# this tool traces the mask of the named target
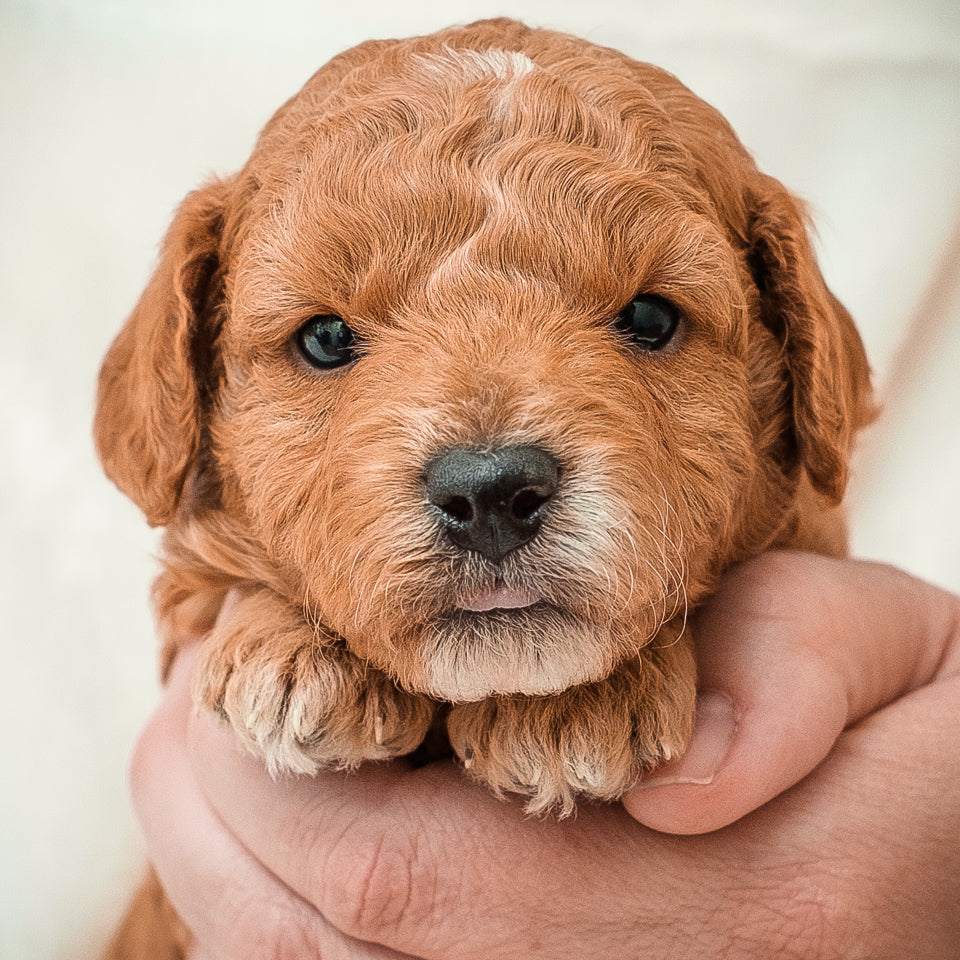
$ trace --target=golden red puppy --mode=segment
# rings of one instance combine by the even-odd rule
[[[853,435],[870,416],[869,376],[859,336],[818,273],[798,201],[754,164],[724,119],[664,71],[574,38],[499,19],[409,40],[366,43],[333,59],[269,121],[244,169],[188,195],[174,218],[156,274],[102,366],[96,436],[106,473],[167,533],[155,600],[168,664],[180,637],[206,631],[196,691],[274,771],[312,772],[410,752],[432,731],[443,730],[466,769],[495,790],[525,794],[530,809],[569,811],[578,796],[614,799],[644,770],[682,751],[691,729],[696,673],[685,619],[729,565],[776,544],[841,554],[845,540],[839,510]],[[231,587],[239,590],[226,615],[215,617]]]

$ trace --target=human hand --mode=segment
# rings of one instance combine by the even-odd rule
[[[171,898],[196,936],[198,957],[444,958],[745,957],[955,958],[960,929],[960,600],[887,567],[787,553],[763,557],[737,568],[695,623],[705,697],[693,743],[685,758],[661,770],[618,806],[582,805],[575,820],[525,819],[519,803],[498,801],[444,762],[413,771],[404,761],[274,783],[256,761],[237,752],[230,734],[205,717],[189,718],[189,654],[180,657],[160,709],[141,738],[133,768],[134,795],[152,855]],[[639,826],[628,813],[663,832],[692,833],[726,827],[706,836],[671,836]]]

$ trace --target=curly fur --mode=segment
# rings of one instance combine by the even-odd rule
[[[573,38],[498,19],[411,40],[366,43],[335,58],[271,119],[242,171],[190,194],[175,216],[155,276],[103,363],[96,440],[106,472],[167,534],[155,599],[167,664],[182,636],[207,632],[196,694],[276,770],[310,771],[409,752],[438,724],[469,771],[496,790],[527,794],[531,810],[571,809],[577,796],[615,799],[648,767],[683,750],[692,722],[696,674],[685,619],[729,565],[777,544],[840,553],[845,549],[840,504],[854,432],[871,416],[867,364],[853,323],[819,276],[800,205],[778,182],[759,172],[725,121],[666,72]],[[451,445],[484,449],[527,444],[551,451],[563,480],[538,537],[497,564],[445,541],[424,504],[424,464]],[[611,327],[611,319],[638,291],[667,297],[683,309],[683,328],[669,349],[639,354]],[[362,345],[358,363],[326,373],[307,366],[292,345],[299,326],[318,312],[346,317]],[[496,584],[541,598],[531,611],[477,617],[464,612],[465,599]],[[223,596],[233,587],[241,599],[217,619]]]

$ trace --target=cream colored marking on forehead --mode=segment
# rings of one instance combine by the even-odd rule
[[[428,287],[434,290],[441,289],[444,285],[456,282],[475,263],[474,250],[479,238],[479,233],[474,233],[459,247],[450,252],[436,267],[428,280]],[[487,202],[487,207],[485,223],[490,223],[505,217],[509,217],[514,213],[501,185],[497,180],[486,176],[481,179],[483,194]]]
[[[415,55],[414,60],[424,67],[425,72],[441,80],[459,79],[465,82],[474,82],[493,77],[507,81],[514,81],[532,72],[536,66],[525,54],[495,49],[480,51],[468,49],[456,50],[445,46],[441,52]]]
[[[501,120],[506,116],[512,103],[516,84],[536,69],[537,65],[524,54],[495,48],[482,51],[467,49],[455,50],[446,45],[440,53],[415,55],[415,59],[431,77],[447,83],[458,80],[465,84],[491,78],[504,81],[494,93],[489,108],[489,118],[495,122]],[[443,284],[461,275],[472,261],[473,249],[477,239],[475,234],[465,244],[453,251],[438,265],[430,279],[430,285]],[[510,214],[510,205],[499,183],[486,179],[483,186],[488,203],[488,221]]]

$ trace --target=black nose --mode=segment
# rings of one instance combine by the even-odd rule
[[[443,453],[429,463],[426,474],[426,494],[449,538],[460,547],[477,553],[497,562],[511,551],[530,541],[540,529],[544,506],[557,491],[559,479],[559,467],[555,459],[542,449],[531,446],[516,446],[482,452],[465,448],[453,448]]]

